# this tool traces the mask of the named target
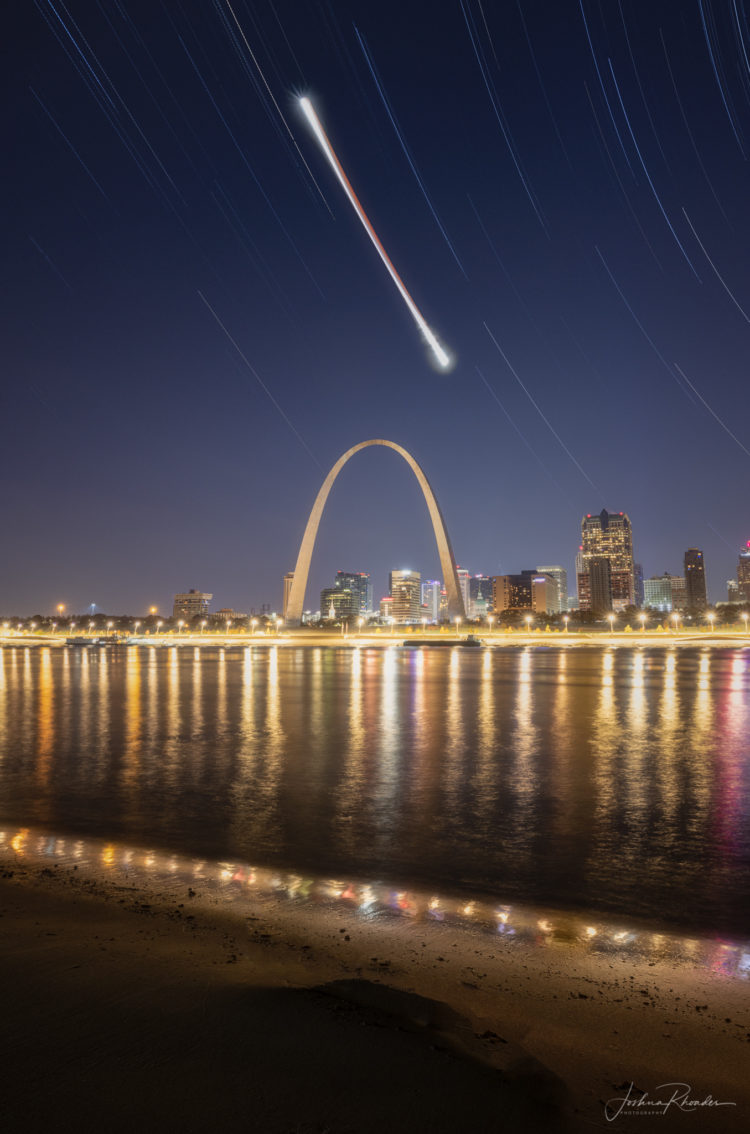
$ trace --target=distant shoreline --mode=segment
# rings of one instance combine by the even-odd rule
[[[142,637],[124,637],[116,642],[95,641],[95,646],[104,648],[119,647],[171,648],[176,647],[211,648],[280,647],[318,647],[375,648],[404,647],[432,649],[438,647],[460,646],[466,635],[433,634],[434,642],[409,643],[409,633],[387,634],[318,634],[314,632],[296,633],[292,631],[279,634],[167,634]],[[496,648],[525,646],[560,647],[612,646],[616,647],[689,646],[750,648],[750,635],[743,631],[709,632],[681,631],[611,632],[544,631],[528,632],[513,630],[477,634],[483,647]],[[66,647],[66,637],[61,635],[27,635],[19,633],[0,637],[0,647]],[[81,643],[67,647],[74,650],[93,647]]]

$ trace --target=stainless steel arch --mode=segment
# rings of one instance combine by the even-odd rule
[[[304,607],[304,601],[311,559],[322,513],[331,489],[340,471],[355,453],[370,446],[383,446],[396,451],[407,463],[417,479],[425,498],[435,534],[444,582],[447,593],[449,617],[466,617],[463,599],[459,586],[455,560],[445,523],[433,491],[421,467],[407,451],[399,445],[385,439],[373,439],[358,444],[346,451],[333,466],[320,489],[312,509],[301,544],[294,572],[286,614],[286,625],[299,625]]]

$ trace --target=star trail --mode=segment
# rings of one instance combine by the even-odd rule
[[[87,6],[36,0],[5,16],[11,50],[6,63],[3,362],[5,588],[8,613],[67,604],[136,611],[190,586],[209,589],[227,606],[277,605],[319,474],[345,448],[369,437],[388,437],[416,454],[441,498],[459,563],[474,573],[513,572],[542,561],[573,567],[581,514],[605,507],[631,516],[636,554],[647,575],[680,570],[685,547],[704,548],[710,597],[723,600],[739,547],[750,537],[749,252],[750,25],[739,0],[659,0],[650,6],[565,0],[558,4],[413,4],[228,2],[165,4],[117,0]],[[341,480],[313,566],[312,589],[340,568],[368,571],[381,580],[400,562],[436,574],[429,531],[402,470],[374,451]],[[402,305],[318,148],[301,105],[325,123]]]

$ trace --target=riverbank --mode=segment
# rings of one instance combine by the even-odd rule
[[[750,635],[743,630],[720,632],[703,631],[589,632],[511,630],[477,634],[482,646],[493,648],[528,646],[543,647],[662,647],[685,646],[750,648]],[[402,629],[400,633],[366,634],[350,634],[313,632],[270,634],[156,634],[144,637],[131,637],[108,643],[99,639],[67,647],[72,649],[97,648],[101,646],[190,647],[195,648],[302,647],[384,648],[410,646],[410,635]],[[0,633],[0,647],[66,647],[65,636],[17,633],[3,637]],[[430,648],[437,646],[462,645],[467,635],[442,634],[435,632],[429,645],[416,642],[410,648]]]
[[[750,1122],[750,1093],[746,1073],[750,1036],[750,959],[742,949],[715,942],[678,942],[653,932],[646,952],[610,938],[606,945],[539,921],[536,936],[515,931],[501,910],[496,928],[433,916],[401,894],[387,910],[363,889],[329,881],[315,898],[310,882],[289,875],[275,895],[268,890],[270,875],[229,864],[194,863],[142,853],[20,834],[0,844],[0,938],[3,954],[0,982],[5,1027],[3,1129],[31,1131],[75,1125],[82,1129],[185,1131],[334,1132],[572,1131],[626,1127],[636,1098],[659,1114],[658,1131],[680,1131],[699,1121],[701,1131],[740,1131]],[[665,1083],[682,1083],[681,1102],[666,1103],[675,1091]]]

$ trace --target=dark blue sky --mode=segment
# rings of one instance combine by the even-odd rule
[[[35,0],[15,12],[6,69],[3,351],[4,614],[50,611],[58,604],[137,613],[190,586],[214,592],[214,607],[277,605],[319,483],[340,452],[359,441],[382,436],[404,445],[421,462],[439,497],[459,563],[474,573],[511,572],[549,562],[572,568],[583,512],[627,510],[644,573],[681,572],[684,548],[704,548],[710,596],[722,600],[741,545],[750,537],[748,349],[750,345],[750,24],[743,0],[635,3],[387,3],[106,0],[61,5]],[[426,510],[411,475],[395,454],[377,448],[348,464],[332,495],[313,564],[309,607],[337,569],[371,571],[378,598],[393,566],[411,566],[434,578],[439,568]],[[370,219],[424,315],[456,357],[449,375],[434,371],[415,326],[299,113],[296,97],[310,96]]]

